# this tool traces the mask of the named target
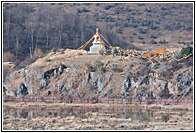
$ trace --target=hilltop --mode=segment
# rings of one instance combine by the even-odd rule
[[[192,93],[193,85],[193,58],[190,56],[189,58],[179,61],[174,60],[165,64],[163,59],[160,63],[156,62],[153,64],[149,61],[140,57],[128,57],[127,60],[120,61],[121,56],[115,56],[111,58],[111,55],[90,54],[84,50],[62,49],[58,51],[53,51],[38,59],[33,63],[19,70],[13,72],[8,75],[4,84],[4,96],[8,95],[20,97],[29,96],[57,97],[94,98],[106,97],[115,98],[128,98],[141,99],[145,100],[151,98],[159,99],[162,98],[181,98],[192,99],[193,97]],[[107,59],[111,59],[109,63]]]

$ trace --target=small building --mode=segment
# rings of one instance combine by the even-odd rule
[[[91,43],[93,44],[90,48],[89,54],[90,53],[99,53],[99,52],[104,46],[103,41],[102,41],[98,32],[98,27],[96,30],[96,34],[92,37],[94,37],[94,41]]]

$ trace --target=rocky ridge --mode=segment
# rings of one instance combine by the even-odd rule
[[[44,57],[40,58],[33,63],[21,69],[11,73],[6,77],[3,88],[4,88],[4,96],[8,95],[20,97],[31,96],[40,96],[49,97],[53,96],[58,97],[93,98],[109,97],[114,98],[132,98],[144,100],[151,98],[159,99],[162,98],[185,98],[192,99],[193,81],[193,58],[191,57],[178,62],[174,60],[167,64],[162,63],[157,63],[153,64],[146,60],[139,58],[131,57],[123,63],[119,61],[120,56],[114,56],[104,68],[104,63],[111,57],[108,55],[101,55],[89,54],[83,50],[79,50],[61,49],[61,50],[50,52]]]

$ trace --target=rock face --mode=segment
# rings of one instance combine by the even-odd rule
[[[129,96],[129,92],[128,92],[131,87],[131,81],[129,77],[127,76],[126,76],[123,82],[121,94],[122,92],[122,95],[127,96]]]
[[[100,75],[98,78],[98,92],[102,92],[104,87],[104,82],[105,78],[104,75]]]
[[[64,86],[66,81],[65,80],[64,78],[58,85],[58,90],[59,94],[62,94],[62,90]]]
[[[135,58],[131,58],[126,62],[124,64],[118,61],[119,56],[114,56],[107,66],[103,65],[109,57],[98,55],[87,55],[82,52],[81,53],[77,53],[68,50],[63,53],[52,56],[50,52],[46,57],[39,59],[34,63],[26,67],[11,73],[7,76],[3,87],[4,95],[8,95],[20,97],[24,97],[27,95],[35,95],[48,96],[52,95],[58,97],[84,97],[88,98],[103,97],[118,97],[142,99],[143,100],[150,98],[154,98],[158,99],[163,98],[180,97],[185,98],[187,97],[192,98],[193,82],[193,66],[188,67],[185,65],[186,61],[177,62],[169,64],[160,64],[156,63],[153,68],[149,63],[142,60],[136,60]],[[89,69],[85,70],[85,62],[88,66]],[[175,67],[175,65],[180,65],[183,67]]]
[[[180,93],[181,91],[181,95],[184,97],[186,96],[192,91],[193,87],[193,73],[191,71],[187,71],[183,73],[179,73],[176,78],[177,84],[177,88]]]
[[[17,92],[17,96],[19,97],[23,97],[28,94],[28,92],[27,87],[23,84],[25,83],[21,83],[19,86],[19,90]]]

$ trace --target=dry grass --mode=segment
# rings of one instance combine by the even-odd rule
[[[113,114],[105,114],[98,112],[84,112],[83,117],[72,116],[68,116],[63,118],[58,116],[56,117],[38,117],[30,119],[18,118],[8,115],[4,115],[3,120],[4,118],[3,125],[3,130],[193,130],[193,125],[192,110],[189,110],[187,106],[157,106],[161,108],[157,108],[152,110],[153,106],[142,106],[138,107],[138,106],[126,107],[127,108],[131,108],[135,110],[140,109],[144,110],[149,109],[154,112],[153,115],[153,120],[149,120],[150,116],[143,116],[145,117],[137,116],[140,118],[135,118],[135,116],[130,115],[130,118],[125,118],[117,117]],[[4,103],[4,107],[11,107],[25,109],[25,108],[46,108],[52,106],[53,108],[64,107],[70,107],[68,108],[77,107],[88,107],[95,108],[93,107],[104,108],[123,108],[124,106],[120,105],[96,104],[56,104],[51,104],[39,103],[34,107],[35,103],[29,103],[26,106],[25,103],[19,103],[15,104],[11,103]]]

